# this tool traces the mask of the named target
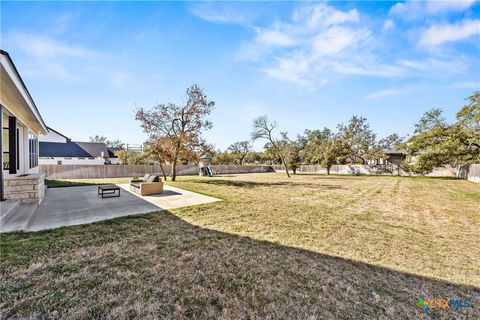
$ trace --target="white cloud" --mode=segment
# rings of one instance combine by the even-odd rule
[[[95,51],[84,48],[80,46],[73,45],[65,41],[60,41],[54,38],[42,35],[31,33],[23,33],[17,32],[8,34],[4,38],[4,42],[6,46],[18,49],[23,54],[28,58],[24,69],[27,76],[38,78],[49,78],[64,81],[71,81],[81,79],[78,75],[71,71],[73,68],[74,59],[82,59],[94,57],[99,55]]]
[[[306,6],[296,10],[293,16],[293,20],[298,23],[298,22],[302,23],[306,20],[306,25],[311,28],[326,27],[345,23],[350,22],[354,23],[359,22],[359,15],[357,10],[353,9],[349,11],[341,11],[334,8],[324,3],[321,3],[314,6]]]
[[[463,11],[471,7],[476,1],[477,0],[457,0],[455,1],[428,1],[426,4],[426,11],[432,13],[442,12],[455,11]]]
[[[307,58],[300,56],[288,58],[282,58],[278,59],[277,63],[274,67],[266,68],[264,71],[270,76],[277,79],[297,84],[303,86],[309,86],[313,84],[310,81],[305,79],[305,77],[310,71],[310,63]]]
[[[25,53],[39,59],[49,58],[62,56],[81,57],[86,57],[94,55],[94,52],[78,46],[71,45],[66,42],[62,42],[52,38],[40,35],[23,33],[14,33],[7,36],[9,42],[19,48]]]
[[[444,1],[430,0],[429,1],[417,0],[409,0],[405,2],[399,2],[392,6],[389,12],[390,14],[399,16],[407,20],[413,20],[428,16],[442,14],[450,12],[459,12],[464,11],[471,7],[477,0]]]
[[[397,89],[386,89],[384,90],[383,90],[375,92],[372,93],[367,96],[368,99],[379,99],[396,95],[397,95],[401,92]]]
[[[410,1],[403,2],[399,2],[392,6],[389,11],[390,14],[399,16],[403,17],[407,19],[412,19],[417,18],[425,13],[423,1],[415,0],[408,0]]]
[[[230,4],[225,4],[215,3],[213,6],[212,3],[193,3],[189,8],[191,13],[201,19],[212,22],[217,23],[235,24],[246,25],[250,24],[253,15],[251,11],[247,11],[242,9],[241,7]]]
[[[432,74],[463,74],[468,71],[468,66],[472,64],[468,59],[461,55],[452,58],[450,57],[436,58],[438,57],[430,57],[423,59],[419,59],[415,60],[411,59],[403,59],[398,61],[399,65],[410,69],[416,71],[423,73]]]
[[[256,28],[257,34],[257,41],[264,44],[274,46],[290,46],[294,44],[295,42],[293,38],[292,38],[288,35],[280,31],[274,30],[270,30],[266,29]]]
[[[451,24],[433,25],[423,32],[420,39],[420,44],[424,46],[435,46],[443,44],[443,43],[457,41],[466,39],[474,35],[480,34],[480,20],[463,20],[456,23]]]
[[[372,40],[372,32],[360,24],[360,16],[355,8],[347,11],[338,10],[324,3],[309,5],[296,9],[289,20],[277,20],[271,27],[255,28],[257,34],[253,41],[243,45],[239,54],[240,58],[261,62],[263,65],[261,69],[270,77],[304,86],[310,87],[323,84],[326,78],[334,74],[364,75],[385,77],[398,76],[401,72],[395,68],[380,64],[369,52]]]
[[[405,76],[404,70],[400,67],[374,63],[375,62],[361,61],[344,61],[340,62],[332,62],[332,68],[338,73],[349,75],[356,75],[369,76],[390,78],[395,77],[401,77]]]
[[[395,28],[395,23],[390,19],[386,19],[384,23],[382,29],[383,31],[387,31],[393,28],[394,26]]]
[[[368,30],[359,28],[358,29],[348,28],[339,26],[335,26],[328,29],[312,39],[313,47],[313,57],[319,57],[331,55],[337,55],[348,49],[351,50],[368,40],[370,33]]]

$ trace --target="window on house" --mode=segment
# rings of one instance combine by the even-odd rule
[[[57,165],[62,165],[62,161],[60,160],[58,160],[57,163]]]
[[[34,168],[38,166],[38,137],[30,131],[28,135],[29,147],[29,167],[30,169]]]
[[[3,127],[2,142],[3,162],[2,166],[4,171],[5,170],[9,170],[9,131],[8,127]]]
[[[16,152],[17,156],[16,163],[17,170],[20,170],[20,131],[17,127],[16,132]]]

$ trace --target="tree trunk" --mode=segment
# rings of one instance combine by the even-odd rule
[[[163,166],[161,162],[159,162],[160,166],[164,179],[164,181],[167,181],[167,177]]]
[[[172,165],[171,177],[171,181],[176,181],[176,168],[178,160],[178,156],[180,151],[180,145],[178,142],[177,145],[175,149],[174,154]]]
[[[286,163],[283,157],[281,157],[281,160],[284,167],[287,175],[289,179],[290,177],[291,179],[289,172],[288,173],[288,168]]]
[[[176,167],[177,161],[175,158],[172,164],[171,179],[171,181],[176,181]]]
[[[327,175],[330,175],[330,171],[331,167],[329,164],[326,169],[327,169]]]

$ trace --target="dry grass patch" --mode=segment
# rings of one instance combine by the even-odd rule
[[[171,185],[223,198],[227,201],[134,217],[122,218],[90,225],[29,234],[1,235],[1,309],[4,316],[29,316],[91,318],[108,317],[169,318],[232,318],[393,319],[416,318],[424,316],[415,305],[418,298],[468,298],[474,307],[462,310],[435,310],[437,317],[450,316],[456,318],[473,317],[480,312],[480,250],[478,244],[480,240],[480,185],[458,180],[389,177],[295,176],[290,180],[279,174],[258,174],[207,178],[182,178]]]

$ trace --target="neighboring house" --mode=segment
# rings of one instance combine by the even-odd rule
[[[42,142],[47,142],[62,143],[66,143],[71,141],[72,140],[59,132],[47,126],[48,132],[47,134],[39,136],[39,141]]]
[[[50,164],[61,165],[65,165],[69,164],[74,165],[92,165],[117,164],[117,158],[114,153],[114,148],[108,148],[105,143],[79,142],[71,141],[71,139],[59,132],[47,126],[48,134],[39,136],[40,153],[39,164],[44,165]]]
[[[109,164],[117,165],[115,164],[121,164],[121,162],[119,161],[117,156],[116,153],[118,150],[121,150],[121,148],[115,148],[107,147],[108,155],[108,160]]]
[[[11,199],[20,199],[24,202],[42,202],[44,195],[44,175],[39,174],[38,159],[39,146],[38,135],[47,133],[47,128],[32,98],[11,58],[7,52],[0,50],[1,73],[0,94],[0,122],[2,126],[0,141],[0,162],[2,166],[0,173],[0,200]]]
[[[387,157],[386,159],[386,163],[395,164],[399,164],[407,159],[407,154],[406,150],[385,150],[385,153]]]
[[[383,150],[385,157],[369,159],[366,159],[365,164],[370,165],[382,165],[391,164],[398,165],[402,162],[406,160],[406,158],[407,154],[405,150],[390,150],[387,149]]]

